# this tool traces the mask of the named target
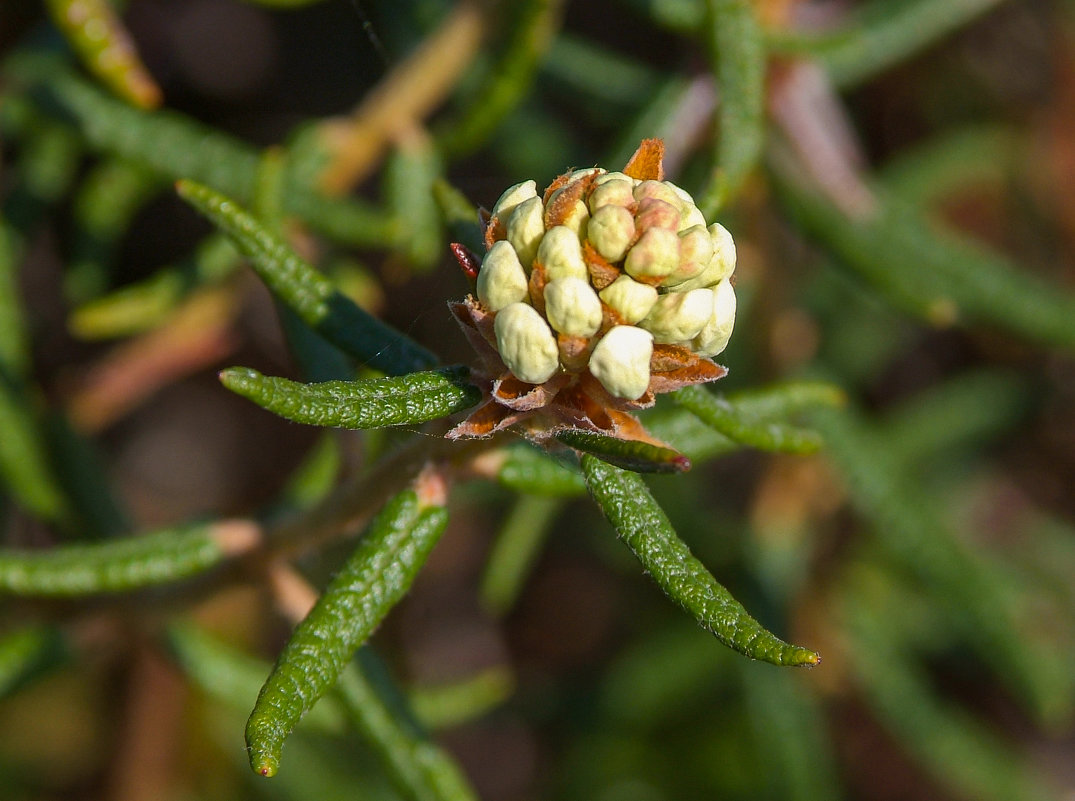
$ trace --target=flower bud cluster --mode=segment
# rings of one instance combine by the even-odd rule
[[[627,400],[642,398],[650,384],[654,345],[678,345],[701,357],[714,357],[726,348],[734,324],[736,300],[731,280],[735,265],[735,247],[729,232],[718,224],[708,225],[689,194],[669,181],[634,179],[626,174],[595,168],[562,175],[540,196],[532,179],[509,188],[495,204],[485,232],[488,249],[477,276],[477,299],[494,316],[495,345],[504,364],[521,381],[541,385],[561,371],[577,374],[587,369],[611,396]]]

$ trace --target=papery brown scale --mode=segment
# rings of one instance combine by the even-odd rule
[[[509,372],[494,381],[492,393],[494,398],[515,411],[526,412],[542,408],[550,404],[560,390],[571,381],[571,376],[560,372],[540,386],[521,381]]]
[[[643,140],[624,168],[623,173],[632,178],[639,180],[664,180],[663,162],[664,152],[663,140],[656,138],[649,138]]]
[[[544,317],[545,315],[545,288],[548,282],[547,273],[547,269],[543,263],[535,259],[533,263],[528,285],[528,290],[531,303],[535,309]]]
[[[580,201],[595,179],[596,175],[590,175],[566,184],[556,197],[548,201],[545,209],[544,220],[547,229],[563,224],[575,210],[576,203]]]
[[[447,439],[472,438],[483,438],[505,429],[518,422],[523,417],[525,413],[516,412],[492,399],[488,399],[464,420],[445,434]]]
[[[606,260],[587,239],[583,244],[583,259],[589,273],[591,283],[597,291],[604,289],[616,280],[622,273],[620,269]]]
[[[593,340],[589,337],[575,336],[558,333],[557,340],[560,362],[565,369],[571,372],[579,372],[586,368],[592,348]]]

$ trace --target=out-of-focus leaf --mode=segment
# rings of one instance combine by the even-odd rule
[[[480,586],[480,597],[485,608],[498,616],[505,614],[513,605],[531,570],[551,524],[564,505],[559,498],[525,494],[519,496],[499,532],[485,567]]]
[[[1047,344],[1075,350],[1075,297],[1022,270],[983,245],[936,226],[911,207],[878,192],[876,210],[860,219],[851,219],[824,197],[778,175],[778,187],[796,222],[837,256],[841,264],[874,286],[886,299],[933,323],[949,323],[955,319],[999,325],[1019,335]]]
[[[759,159],[764,141],[766,50],[754,3],[749,0],[707,0],[706,35],[711,52],[711,59],[720,89],[720,104],[718,108],[719,134],[716,155],[716,170],[711,184],[705,191],[699,207],[707,220],[711,220],[737,193]]]
[[[384,193],[386,203],[391,213],[400,220],[403,228],[397,247],[407,261],[418,270],[426,271],[435,266],[444,255],[444,240],[440,214],[434,192],[434,184],[443,174],[443,164],[431,140],[425,135],[412,134],[402,140],[387,158],[384,170]]]
[[[312,328],[331,342],[374,368],[396,375],[433,366],[437,360],[429,351],[370,315],[337,290],[328,279],[302,259],[232,200],[204,186],[188,181],[182,181],[176,186],[180,194],[232,238],[270,289]]]
[[[261,690],[245,728],[251,768],[263,776],[273,776],[278,769],[283,743],[298,722],[333,685],[347,662],[409,588],[447,523],[447,511],[441,506],[423,504],[414,490],[408,488],[391,500],[373,522],[358,548],[337,574],[306,618],[297,626]]]
[[[67,501],[55,477],[43,436],[25,395],[0,371],[0,481],[23,508],[44,520],[55,523],[67,519],[70,512]]]
[[[29,350],[22,310],[22,300],[19,285],[14,236],[0,217],[0,370],[14,380],[21,380],[29,367]]]
[[[267,377],[250,368],[235,367],[221,372],[220,379],[227,388],[253,401],[263,408],[287,419],[311,425],[357,429],[421,423],[446,416],[473,406],[481,399],[481,391],[466,380],[468,372],[465,368],[446,368],[438,371],[415,373],[397,377],[348,381],[330,381],[314,384],[304,384],[277,377]]]
[[[680,539],[638,475],[618,468],[590,455],[583,455],[582,466],[590,493],[624,541],[665,593],[725,645],[749,657],[779,665],[813,665],[820,661],[818,654],[803,647],[788,644],[763,628],[716,580]]]
[[[31,625],[0,635],[0,697],[5,696],[19,685],[28,677],[59,654],[62,649],[61,637],[58,630],[46,625]]]
[[[431,729],[451,728],[481,717],[504,702],[511,694],[515,686],[514,676],[506,666],[495,666],[456,681],[439,685],[425,685],[414,687],[409,691],[408,696],[415,716],[422,725]]]
[[[112,6],[107,0],[45,0],[54,21],[88,69],[119,96],[141,108],[154,108],[162,101],[161,91],[139,58],[132,40]]]
[[[0,549],[0,594],[58,597],[124,592],[149,586],[170,583],[203,573],[228,558],[249,549],[257,540],[257,530],[247,521],[224,521],[164,530],[120,540],[91,545],[63,546],[42,550]]]
[[[521,443],[506,448],[503,453],[503,460],[497,469],[496,478],[499,483],[510,489],[537,495],[556,497],[573,497],[586,494],[586,482],[576,468],[558,460],[553,456],[528,444]]]

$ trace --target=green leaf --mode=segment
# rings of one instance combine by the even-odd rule
[[[877,192],[877,208],[867,216],[851,219],[820,193],[803,188],[795,180],[776,172],[774,176],[780,194],[797,224],[840,258],[838,263],[868,282],[893,303],[930,322],[943,325],[958,320],[995,324],[1033,340],[1075,351],[1075,296],[1043,281],[977,242],[931,223],[915,208]]]
[[[595,432],[576,429],[559,431],[555,436],[558,441],[580,452],[592,454],[609,463],[633,472],[662,473],[683,472],[690,469],[691,464],[688,458],[674,449],[636,440],[623,440]]]
[[[447,523],[447,512],[443,507],[422,505],[415,490],[407,489],[392,499],[375,519],[358,548],[328,586],[308,616],[299,623],[262,688],[245,728],[252,769],[263,776],[272,776],[277,772],[283,743],[301,717],[331,688],[356,649],[363,644],[395,604],[404,596]]]
[[[502,616],[512,607],[530,573],[551,525],[564,506],[561,498],[524,494],[519,496],[496,538],[483,573],[479,592],[483,607],[497,616]]]
[[[641,477],[618,468],[590,455],[583,455],[582,466],[590,493],[618,533],[663,591],[725,645],[749,657],[779,665],[813,665],[820,661],[818,654],[803,647],[788,644],[763,628],[716,580],[676,534],[666,516],[651,495]]]
[[[823,444],[821,438],[816,432],[800,428],[770,418],[789,414],[797,409],[821,404],[834,405],[841,403],[842,394],[836,387],[824,384],[800,384],[768,389],[753,396],[746,396],[738,402],[713,393],[701,386],[686,387],[671,393],[674,401],[690,411],[705,423],[734,441],[763,450],[805,454],[816,452]]]
[[[586,494],[586,482],[576,468],[527,443],[520,443],[504,448],[503,460],[497,470],[496,481],[507,488],[536,495],[556,497],[573,497]]]
[[[277,377],[267,377],[250,368],[236,367],[221,371],[220,380],[229,389],[253,401],[263,408],[292,421],[319,426],[361,429],[407,424],[417,424],[440,418],[473,406],[481,399],[481,391],[466,380],[467,369],[458,367],[395,377],[346,381],[335,380],[312,384],[304,384]]]
[[[434,193],[434,182],[442,176],[444,167],[438,154],[428,137],[415,134],[406,138],[389,154],[384,167],[384,192],[386,204],[397,219],[401,221],[403,229],[396,248],[412,266],[421,271],[429,271],[444,257],[445,247],[440,211]]]
[[[33,515],[50,522],[60,522],[68,518],[70,511],[67,500],[56,479],[45,442],[37,421],[23,392],[11,384],[0,369],[0,483],[8,490],[15,501]]]
[[[29,675],[38,671],[41,667],[50,662],[62,652],[62,643],[59,630],[47,625],[30,625],[7,633],[0,637],[0,697],[5,696],[23,682]]]
[[[351,355],[386,373],[399,374],[432,366],[438,361],[432,353],[367,313],[338,291],[326,277],[291,251],[287,246],[232,200],[204,186],[188,181],[179,181],[176,189],[182,197],[193,205],[233,239],[240,251],[250,259],[253,267],[273,292],[318,333]]]
[[[0,593],[29,596],[68,597],[95,594],[125,592],[145,587],[175,582],[205,572],[227,558],[249,549],[256,542],[257,530],[244,520],[181,527],[94,545],[65,546],[42,550],[0,549]]]
[[[21,380],[29,366],[29,345],[24,322],[18,276],[18,260],[16,256],[15,235],[0,217],[0,370],[14,380]]]
[[[403,725],[399,715],[383,699],[374,683],[366,676],[356,662],[345,667],[340,676],[337,695],[342,699],[354,726],[373,748],[395,784],[406,797],[415,801],[477,801],[477,796],[457,764],[448,753],[431,740],[413,732]]]
[[[506,701],[511,695],[515,687],[514,675],[507,666],[497,665],[449,683],[434,685],[424,685],[411,688],[408,695],[415,716],[422,725],[431,729],[452,728],[480,718]]]
[[[716,156],[716,171],[710,184],[703,194],[700,207],[707,220],[711,220],[738,192],[760,157],[764,141],[766,49],[754,4],[751,0],[707,0],[706,34],[712,54],[713,67],[720,89],[720,103],[718,108],[719,134]]]

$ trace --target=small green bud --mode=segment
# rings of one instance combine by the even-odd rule
[[[702,329],[713,313],[713,295],[710,289],[696,289],[686,292],[674,292],[660,296],[651,311],[638,325],[651,332],[656,343],[678,343],[693,339]]]
[[[664,228],[651,228],[646,230],[627,254],[624,268],[629,275],[636,278],[664,278],[673,272],[678,266],[679,241],[675,231]]]
[[[595,185],[599,186],[609,181],[624,180],[630,183],[634,186],[640,182],[626,175],[625,173],[617,171],[613,171],[609,172],[606,172],[598,176],[595,180]]]
[[[661,181],[647,180],[638,184],[634,189],[634,198],[640,202],[647,198],[650,198],[663,201],[678,209],[682,204],[680,197],[672,187],[673,185]]]
[[[625,322],[633,325],[643,319],[652,309],[658,298],[658,292],[654,287],[634,281],[629,277],[624,275],[619,277],[599,293],[601,299],[609,306],[618,313]]]
[[[625,208],[632,205],[635,201],[633,194],[633,186],[630,180],[617,179],[604,182],[596,186],[590,195],[588,202],[591,214],[596,214],[599,209],[608,205],[612,205]]]
[[[476,290],[479,299],[486,308],[495,312],[513,303],[527,300],[529,293],[527,278],[515,250],[509,242],[501,240],[495,243],[483,259],[476,283]]]
[[[513,211],[508,221],[506,230],[507,240],[514,248],[525,271],[529,274],[535,256],[545,231],[543,217],[544,209],[541,198],[535,196],[521,202]]]
[[[537,250],[537,259],[545,267],[548,280],[566,277],[572,277],[584,279],[588,277],[588,272],[583,258],[580,240],[577,234],[567,226],[555,226],[547,231]]]
[[[694,277],[702,274],[711,261],[713,253],[711,238],[708,232],[704,226],[694,226],[679,233],[679,264],[676,270],[666,278],[662,285],[666,288],[674,287]]]
[[[635,221],[630,211],[622,206],[614,205],[606,205],[597,209],[590,220],[587,230],[587,237],[601,256],[613,263],[623,259],[636,233]]]
[[[677,206],[662,200],[651,198],[645,198],[639,202],[636,217],[636,226],[639,230],[644,231],[654,227],[668,229],[674,232],[678,230],[680,222],[680,212]]]
[[[537,196],[535,181],[531,179],[517,184],[505,191],[495,203],[491,212],[492,216],[501,218],[505,223],[517,206],[524,201]]]
[[[693,349],[702,356],[711,357],[718,355],[726,348],[731,336],[734,326],[736,310],[736,298],[730,281],[726,278],[713,288],[713,312],[709,320],[693,341]]]
[[[614,326],[598,341],[591,354],[589,362],[589,371],[611,396],[632,400],[638,399],[647,391],[650,379],[650,363],[653,347],[653,338],[650,333],[634,326]]]
[[[595,291],[586,280],[574,277],[564,277],[550,281],[545,287],[544,295],[546,316],[553,329],[561,333],[572,336],[589,337],[597,332],[602,322],[602,310],[601,303]]]
[[[709,227],[708,231],[713,249],[713,254],[705,268],[701,273],[695,276],[675,285],[675,292],[682,292],[698,288],[710,288],[715,286],[734,272],[736,261],[736,252],[734,242],[730,234],[720,225],[715,223]]]
[[[548,380],[557,371],[559,354],[556,339],[545,320],[533,307],[521,302],[508,305],[498,312],[494,321],[494,330],[499,354],[507,367],[517,378],[528,383],[539,384]]]

